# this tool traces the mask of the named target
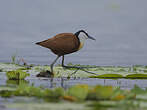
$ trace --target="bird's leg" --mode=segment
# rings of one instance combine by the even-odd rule
[[[51,73],[53,73],[53,67],[56,62],[60,56],[57,56],[57,57],[50,66],[51,68]]]
[[[65,68],[73,68],[70,66],[65,66],[64,63],[64,54],[62,57],[62,67]]]
[[[62,57],[62,67],[65,67],[64,62],[64,54]]]
[[[76,68],[77,70],[73,73],[76,73],[79,69],[88,73],[95,74],[97,74],[92,72],[91,72],[84,69],[93,68],[97,68],[95,67],[83,67],[71,66],[65,66],[64,63],[64,54],[62,57],[62,67],[65,68]]]
[[[70,66],[65,66],[64,63],[64,54],[62,57],[62,67],[67,68],[74,68],[79,69],[88,68],[86,67],[82,67]]]

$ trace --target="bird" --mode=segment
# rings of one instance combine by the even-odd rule
[[[60,33],[46,40],[39,42],[36,43],[36,44],[49,49],[56,55],[57,55],[56,59],[52,62],[50,66],[51,72],[51,74],[55,74],[53,72],[53,67],[57,60],[62,56],[62,67],[68,68],[68,66],[65,66],[64,63],[64,55],[70,54],[78,51],[83,48],[84,44],[87,39],[96,40],[96,39],[90,36],[87,32],[83,30],[80,30],[75,33]]]

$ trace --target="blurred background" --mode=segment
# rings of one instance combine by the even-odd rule
[[[79,30],[83,29],[89,33],[92,36],[96,38],[97,41],[87,40],[85,45],[83,49],[76,53],[65,56],[65,62],[67,63],[72,62],[73,64],[96,65],[119,65],[123,66],[128,65],[147,65],[147,11],[147,0],[0,0],[0,62],[11,62],[11,57],[16,55],[18,59],[23,58],[27,63],[32,64],[40,64],[42,65],[49,64],[57,57],[47,49],[34,44],[39,41],[45,40],[59,33],[66,32],[71,32],[75,33]],[[59,59],[58,63],[62,62]]]

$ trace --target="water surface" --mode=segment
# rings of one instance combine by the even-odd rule
[[[12,86],[10,85],[15,86],[14,84],[17,84],[18,85],[23,83],[32,85],[33,84],[35,86],[42,86],[46,88],[51,88],[60,87],[65,88],[65,89],[77,84],[86,84],[90,86],[101,85],[108,85],[116,87],[120,87],[122,89],[130,89],[134,88],[135,85],[139,86],[141,88],[145,88],[143,89],[147,88],[147,80],[145,79],[107,79],[91,78],[69,78],[71,79],[65,78],[41,78],[41,77],[39,78],[34,75],[30,75],[30,77],[26,78],[26,80],[25,81],[11,80],[7,80],[5,73],[6,72],[1,72],[0,75],[0,86],[7,86],[5,85]]]

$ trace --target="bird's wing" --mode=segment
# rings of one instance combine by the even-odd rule
[[[68,54],[74,52],[78,50],[80,44],[78,39],[74,34],[70,33],[61,33],[63,34],[59,34],[49,39],[38,43],[38,44],[42,46],[50,49],[56,54],[61,55]]]

